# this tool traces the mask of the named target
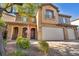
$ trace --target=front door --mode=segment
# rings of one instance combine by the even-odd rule
[[[23,28],[22,36],[25,38],[27,38],[27,28]]]
[[[18,27],[14,27],[13,31],[12,40],[16,40],[16,39],[18,35]]]
[[[35,28],[32,28],[31,31],[31,39],[35,39]]]

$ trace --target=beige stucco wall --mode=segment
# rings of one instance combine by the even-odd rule
[[[13,16],[3,13],[2,15],[2,19],[7,22],[15,22],[16,18],[17,17]]]
[[[40,7],[37,12],[36,18],[37,20],[36,19],[37,24],[36,22],[37,26],[37,39],[40,40],[42,39],[42,28],[41,30],[42,24],[42,9]]]

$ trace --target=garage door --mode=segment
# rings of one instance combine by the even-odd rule
[[[68,39],[71,40],[75,40],[75,34],[74,30],[69,28],[68,30],[67,28],[68,34]]]
[[[43,33],[42,38],[45,40],[64,40],[63,29],[61,28],[56,28],[46,27],[42,27],[42,35]]]

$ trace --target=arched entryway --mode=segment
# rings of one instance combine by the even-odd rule
[[[23,28],[22,35],[22,37],[27,38],[27,28]]]
[[[7,31],[6,29],[3,33],[3,39],[7,39]]]
[[[36,38],[35,33],[36,33],[35,28],[32,28],[31,31],[31,39],[36,39],[35,36]]]
[[[7,25],[6,24],[5,29],[2,34],[3,35],[3,39],[5,39],[6,41],[7,37],[7,31],[8,33],[7,29]]]
[[[18,35],[18,27],[14,27],[13,30],[12,40],[16,40],[16,39]]]

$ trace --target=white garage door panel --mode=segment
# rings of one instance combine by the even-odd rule
[[[42,33],[43,35],[42,36],[44,40],[64,40],[63,29],[59,28],[55,28],[47,27],[43,27],[42,29]]]
[[[68,33],[68,36],[69,40],[75,40],[75,33],[73,29],[67,29]]]

